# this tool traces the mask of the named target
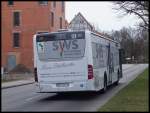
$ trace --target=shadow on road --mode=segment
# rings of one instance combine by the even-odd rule
[[[55,95],[48,97],[44,98],[38,101],[45,101],[56,100],[60,101],[58,100],[71,100],[69,101],[76,100],[82,100],[80,101],[85,100],[89,100],[97,97],[98,95],[98,93],[94,92],[85,92],[87,93],[83,92],[85,93],[81,92],[83,93],[79,92],[71,92],[67,93],[59,93]]]
[[[78,100],[82,101],[95,99],[99,97],[100,96],[104,95],[106,94],[101,92],[103,91],[98,91],[100,92],[74,92],[60,93],[55,94],[57,95],[49,96],[45,98],[40,99],[39,101],[43,102],[46,101],[52,101],[56,100],[57,101],[64,100],[68,100],[72,101],[73,99],[73,101],[77,100],[78,102]],[[108,87],[108,89],[106,93],[108,93],[115,88],[119,87],[119,86],[123,84],[121,83],[119,83],[118,86],[116,86],[112,85]]]

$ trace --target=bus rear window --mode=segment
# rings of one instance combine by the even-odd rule
[[[70,60],[83,57],[85,52],[85,36],[84,32],[64,32],[62,33],[55,33],[49,34],[37,35],[37,40],[36,38],[37,44],[36,42],[37,46],[38,55],[40,60]]]

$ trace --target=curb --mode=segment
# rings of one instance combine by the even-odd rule
[[[34,82],[29,82],[29,83],[17,84],[17,85],[5,86],[1,87],[1,89],[5,89],[14,87],[26,85],[36,83]]]

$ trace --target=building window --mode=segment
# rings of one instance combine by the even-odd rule
[[[60,17],[60,29],[62,29],[62,17]]]
[[[8,1],[8,5],[13,5],[14,4],[12,0],[10,1]]]
[[[64,0],[63,2],[62,0],[62,12],[64,12],[65,4]]]
[[[53,6],[55,9],[56,5],[56,1],[53,2]]]
[[[55,13],[51,12],[51,25],[53,28],[54,24],[54,14]]]
[[[19,47],[20,46],[19,41],[20,43],[20,33],[16,32],[14,33],[13,34],[13,47]]]
[[[20,26],[20,12],[14,12],[13,15],[13,20],[14,26]]]
[[[48,1],[39,1],[39,4],[42,5],[47,5],[48,3]]]

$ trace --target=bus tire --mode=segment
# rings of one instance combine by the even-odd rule
[[[105,73],[104,78],[104,88],[102,90],[103,93],[105,93],[107,89],[107,77]]]

